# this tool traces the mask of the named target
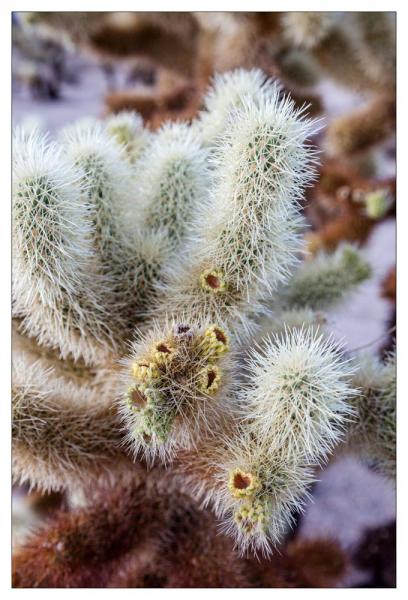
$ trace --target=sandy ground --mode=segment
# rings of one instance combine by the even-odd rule
[[[370,471],[363,464],[351,457],[344,457],[335,461],[323,472],[315,490],[313,502],[308,506],[300,528],[300,535],[307,537],[319,535],[329,536],[339,540],[345,548],[352,548],[360,539],[365,528],[387,523],[395,517],[395,493],[392,485]],[[390,220],[379,225],[371,237],[364,251],[373,267],[374,273],[372,280],[366,283],[351,297],[328,315],[330,327],[337,338],[342,339],[348,349],[355,350],[367,345],[367,351],[374,352],[384,343],[383,336],[390,311],[388,303],[379,296],[379,283],[389,269],[395,262],[395,222]],[[63,97],[60,101],[38,102],[16,92],[13,102],[13,121],[16,125],[28,117],[38,119],[44,128],[56,133],[58,129],[80,117],[103,115],[103,96],[107,88],[101,72],[93,66],[89,66],[81,75],[81,83],[76,86],[64,86]],[[331,114],[338,114],[349,108],[353,103],[346,95],[341,96],[333,86],[325,85],[326,106],[330,107]],[[366,581],[366,574],[352,570],[341,584],[345,587]]]

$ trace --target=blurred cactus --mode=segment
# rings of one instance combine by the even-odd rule
[[[287,37],[292,41],[294,45],[307,48],[312,48],[316,46],[323,40],[329,37],[331,30],[338,20],[338,14],[329,12],[304,12],[303,11],[286,13],[283,17],[284,30]]]
[[[349,294],[354,288],[370,277],[371,269],[368,263],[364,261],[357,250],[347,244],[338,248],[336,252],[329,254],[321,253],[312,260],[307,262],[293,277],[281,293],[282,303],[287,309],[293,309],[305,307],[316,310],[328,309],[332,305],[338,303],[344,295]]]
[[[329,127],[327,133],[327,143],[328,147],[334,154],[347,155],[351,153],[356,153],[364,151],[376,144],[382,142],[394,132],[395,128],[395,98],[391,97],[379,97],[374,100],[366,107],[354,112],[350,115],[336,119]]]
[[[283,538],[293,519],[293,511],[302,509],[316,472],[350,431],[360,427],[371,450],[391,472],[393,436],[376,416],[383,399],[390,407],[395,395],[384,373],[375,395],[368,392],[339,345],[317,331],[325,316],[314,311],[331,307],[370,275],[370,269],[356,248],[345,247],[333,255],[302,262],[304,189],[313,183],[317,159],[312,139],[318,127],[260,71],[238,71],[216,78],[198,119],[190,125],[175,124],[147,133],[137,115],[123,114],[106,122],[77,124],[52,143],[37,132],[18,135],[14,150],[14,303],[16,339],[13,411],[15,477],[43,489],[83,489],[86,509],[95,516],[91,488],[100,480],[111,483],[136,471],[149,482],[146,466],[160,471],[170,494],[184,493],[201,500],[212,509],[241,552],[269,553]],[[51,534],[58,542],[37,560],[31,553],[18,561],[19,581],[70,583],[70,569],[76,560],[70,518]],[[105,532],[106,511],[98,515],[98,544],[92,534],[91,546],[102,564],[114,555],[104,542],[117,521],[131,548],[139,529],[129,515],[137,513],[137,503],[128,510],[125,497]],[[84,571],[71,581],[94,583],[94,565]],[[49,571],[58,552],[62,571]],[[44,561],[44,580],[35,578]],[[172,537],[179,556],[186,556]]]
[[[314,230],[307,233],[308,249],[312,254],[316,254],[319,250],[333,251],[342,243],[347,241],[361,245],[366,242],[379,220],[392,217],[395,207],[395,199],[396,191],[394,178],[379,180],[358,175],[356,171],[338,159],[329,161],[321,168],[319,181],[310,194],[310,201],[306,209],[306,215]]]
[[[227,587],[236,588],[324,586],[339,581],[346,569],[347,559],[339,546],[333,541],[321,539],[305,540],[289,544],[281,554],[262,561],[242,558],[235,553],[230,539],[218,531],[213,516],[187,496],[179,493],[168,482],[162,470],[151,474],[149,484],[136,478],[120,481],[113,485],[100,487],[92,492],[92,505],[71,511],[59,510],[50,520],[47,526],[41,528],[17,549],[13,561],[13,587],[50,587],[167,588]]]
[[[350,429],[348,443],[353,447],[357,447],[362,455],[367,458],[376,470],[394,481],[395,477],[396,437],[396,360],[394,352],[386,356],[384,363],[364,355],[358,358],[359,368],[354,378],[355,384],[359,390],[352,403],[357,411],[357,419]]]

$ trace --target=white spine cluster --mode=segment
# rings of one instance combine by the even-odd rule
[[[208,178],[207,153],[200,145],[189,126],[183,123],[170,123],[163,126],[151,139],[149,146],[137,165],[139,177],[138,186],[138,195],[143,203],[145,212],[142,227],[146,230],[151,230],[159,233],[167,238],[169,242],[169,249],[173,250],[177,248],[189,232],[193,216],[205,200]]]
[[[143,119],[138,113],[130,111],[122,111],[117,114],[108,117],[105,122],[106,131],[114,138],[119,145],[124,147],[126,151],[126,155],[131,164],[135,164],[141,156],[147,145],[150,139],[150,134],[143,126]]]
[[[53,282],[56,278],[61,287],[69,292],[73,292],[80,275],[74,265],[85,263],[90,254],[88,242],[90,230],[85,210],[80,201],[80,190],[77,173],[64,159],[60,150],[46,138],[37,133],[27,134],[17,129],[13,142],[13,239],[15,243],[14,263],[16,270],[16,301],[29,305],[37,293],[44,304],[47,300],[46,291],[38,284],[33,291],[33,279],[37,284],[39,278]]]
[[[78,173],[64,157],[61,149],[36,132],[27,135],[17,130],[13,145],[13,297],[15,314],[23,319],[23,329],[38,339],[40,343],[58,348],[63,356],[84,357],[91,362],[109,354],[114,344],[105,325],[107,314],[100,306],[97,286],[94,279],[95,267],[91,244],[92,228],[87,209],[81,198],[82,190]]]
[[[210,147],[217,143],[227,131],[230,114],[235,110],[244,106],[244,99],[249,97],[256,104],[263,100],[273,99],[280,89],[278,83],[267,79],[264,73],[259,69],[246,70],[242,69],[237,69],[223,74],[216,74],[212,86],[204,99],[204,109],[195,125],[203,144]]]
[[[137,224],[139,216],[138,205],[133,179],[133,171],[127,163],[124,156],[124,149],[118,146],[106,132],[101,123],[96,122],[78,127],[74,126],[66,129],[61,141],[67,155],[77,168],[81,176],[84,192],[82,199],[94,224],[95,234],[94,246],[102,265],[119,262],[120,258],[117,254],[121,255],[124,251],[122,247],[126,249],[127,235],[129,231],[125,225],[130,221],[131,226]]]
[[[300,329],[295,329],[283,336],[269,339],[266,347],[254,352],[247,368],[249,381],[240,398],[243,416],[248,423],[248,429],[268,445],[272,454],[278,449],[286,447],[286,457],[296,462],[303,461],[315,465],[325,461],[335,445],[339,443],[342,438],[346,424],[353,412],[349,402],[355,391],[349,383],[354,370],[349,362],[343,358],[340,346],[317,332]]]
[[[248,327],[247,313],[256,312],[260,303],[275,290],[277,285],[285,281],[297,260],[296,253],[301,245],[299,234],[302,222],[299,212],[299,203],[305,186],[313,179],[315,154],[306,141],[315,129],[315,123],[303,117],[302,112],[295,109],[292,100],[282,98],[276,93],[272,100],[256,102],[247,97],[243,107],[232,114],[228,129],[213,158],[213,185],[208,200],[199,212],[195,224],[196,240],[169,265],[166,290],[162,309],[178,314],[187,309],[193,318],[202,320],[206,317],[229,328],[244,329]]]
[[[98,278],[105,293],[105,303],[110,316],[111,326],[118,336],[125,336],[146,301],[151,284],[151,278],[158,270],[163,256],[163,244],[158,243],[155,252],[148,236],[146,240],[142,240],[139,231],[141,204],[137,194],[133,172],[124,155],[124,149],[118,146],[106,132],[101,124],[96,123],[87,127],[68,129],[62,142],[69,157],[79,170],[84,191],[82,199],[94,228],[93,251],[99,266]],[[146,263],[146,257],[140,247],[142,243],[147,244],[150,263]]]

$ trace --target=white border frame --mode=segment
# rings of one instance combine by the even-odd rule
[[[0,111],[2,137],[1,141],[2,159],[0,163],[2,191],[0,250],[1,264],[1,302],[0,357],[2,388],[0,427],[1,480],[3,493],[0,498],[2,523],[0,541],[0,588],[3,593],[2,598],[23,594],[55,594],[55,590],[14,590],[10,589],[11,569],[11,535],[10,418],[10,345],[11,331],[10,316],[11,242],[11,201],[10,162],[11,150],[11,11],[84,11],[88,10],[129,11],[221,11],[328,11],[397,11],[397,167],[402,166],[397,171],[398,208],[397,235],[397,307],[398,329],[397,359],[398,363],[398,425],[397,550],[397,590],[371,589],[315,590],[249,590],[245,589],[223,590],[95,590],[58,590],[58,594],[90,600],[110,593],[148,598],[161,594],[178,599],[182,596],[217,594],[240,596],[248,598],[248,593],[257,597],[285,594],[286,598],[295,594],[302,594],[302,600],[318,596],[347,593],[347,597],[378,596],[400,593],[404,588],[408,593],[406,560],[407,552],[407,515],[404,509],[408,504],[407,491],[407,443],[408,435],[404,430],[408,422],[408,389],[405,374],[408,369],[408,345],[406,337],[408,316],[407,278],[404,261],[408,259],[408,234],[404,229],[408,226],[407,153],[405,134],[408,136],[406,62],[408,55],[408,42],[407,1],[355,0],[342,0],[342,2],[277,0],[264,1],[254,0],[249,2],[210,0],[192,2],[179,0],[169,2],[153,0],[146,2],[101,0],[90,2],[75,0],[56,2],[51,0],[21,1],[2,0],[0,8],[0,21],[2,28],[0,39],[0,55],[2,59]]]

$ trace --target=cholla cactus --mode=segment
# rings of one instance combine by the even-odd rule
[[[69,511],[61,509],[54,514],[47,526],[39,529],[30,539],[30,543],[17,549],[13,558],[13,587],[97,587],[122,588],[155,587],[178,588],[260,587],[326,586],[340,577],[344,572],[346,559],[337,543],[322,539],[304,540],[290,543],[283,554],[276,554],[272,560],[262,564],[258,559],[240,558],[234,550],[230,539],[219,532],[214,518],[209,510],[204,510],[186,495],[176,493],[163,472],[151,473],[149,482],[137,480],[119,481],[92,492],[92,505]],[[181,569],[180,565],[189,566]]]
[[[327,138],[326,143],[329,151],[334,154],[344,155],[360,153],[382,142],[392,135],[395,129],[395,97],[391,94],[377,97],[362,108],[349,115],[339,117],[331,123],[327,131]]]
[[[88,210],[81,198],[81,188],[78,174],[73,165],[63,156],[62,149],[35,131],[29,135],[17,130],[13,146],[13,271],[14,275],[13,296],[15,314],[23,319],[23,329],[31,336],[37,337],[41,343],[58,348],[64,357],[71,353],[75,359],[85,355],[90,362],[110,354],[113,344],[106,322],[108,315],[101,302],[101,291],[95,279],[96,266],[92,250],[92,226],[88,217]]]
[[[284,36],[293,46],[297,46],[317,60],[324,74],[340,85],[358,90],[375,91],[386,90],[395,75],[395,31],[390,14],[383,13],[321,12],[285,12],[281,18]]]
[[[389,12],[373,12],[357,12],[353,14],[357,24],[359,35],[359,51],[358,56],[363,66],[373,79],[382,79],[385,85],[395,85],[395,76],[396,70],[395,66],[396,52],[396,17],[395,13]]]
[[[278,85],[259,72],[237,72],[217,80],[198,123],[167,126],[149,135],[132,159],[129,143],[146,138],[137,118],[129,115],[110,123],[89,123],[66,132],[55,144],[33,135],[21,135],[15,147],[16,158],[14,191],[16,344],[14,386],[15,476],[41,488],[75,490],[76,485],[89,489],[98,479],[108,477],[113,483],[122,473],[167,467],[165,483],[208,504],[242,551],[268,552],[281,540],[292,520],[292,512],[302,508],[316,469],[328,459],[353,417],[370,432],[368,412],[352,406],[358,379],[340,347],[317,331],[325,316],[316,311],[332,305],[370,275],[370,269],[355,249],[346,246],[335,255],[301,263],[303,225],[301,206],[305,186],[313,183],[316,154],[309,140],[318,128],[288,99],[281,96]],[[281,337],[266,335],[278,331]]]
[[[232,535],[240,552],[246,552],[249,548],[256,552],[269,553],[274,545],[278,544],[290,527],[293,512],[301,510],[308,497],[308,486],[313,480],[313,472],[305,462],[292,460],[288,455],[286,446],[271,452],[267,444],[262,443],[260,436],[247,435],[243,429],[239,436],[235,436],[226,446],[225,454],[221,457],[218,479],[219,488],[218,495],[219,508],[223,529]]]
[[[132,237],[129,233],[137,222],[137,212],[135,208],[137,200],[132,171],[123,156],[123,149],[117,146],[98,123],[65,129],[62,141],[68,156],[80,174],[84,197],[83,200],[95,230],[94,241],[94,253],[98,261],[104,284],[111,289],[113,304],[118,307],[117,302],[126,303],[127,299],[122,296],[136,293],[133,288],[134,278],[126,267],[135,261],[136,253],[134,232]],[[116,298],[120,291],[115,289],[118,279],[122,279],[121,298]]]
[[[13,473],[17,481],[47,490],[58,490],[86,484],[101,477],[108,477],[114,463],[119,473],[121,463],[126,463],[126,458],[121,450],[121,424],[112,408],[111,398],[115,396],[115,381],[112,375],[102,384],[79,383],[54,374],[52,368],[45,366],[43,359],[33,360],[26,354],[15,351],[13,362]]]
[[[303,48],[291,48],[287,50],[284,50],[278,57],[279,63],[279,67],[283,77],[289,82],[297,87],[304,88],[315,86],[319,81],[321,76],[321,72],[318,65],[311,54],[305,52]]]
[[[241,433],[226,442],[226,449],[220,456],[218,482],[224,478],[219,490],[218,509],[224,518],[225,528],[236,537],[238,547],[243,551],[249,546],[267,552],[272,544],[277,542],[290,525],[292,512],[301,510],[307,495],[307,487],[313,480],[313,468],[325,461],[343,436],[351,409],[348,403],[354,392],[349,383],[352,369],[341,357],[340,348],[328,340],[324,341],[314,333],[306,332],[300,329],[287,334],[285,338],[270,340],[266,347],[255,353],[247,364],[248,382],[238,395],[241,412]],[[227,471],[228,487],[224,486]]]

